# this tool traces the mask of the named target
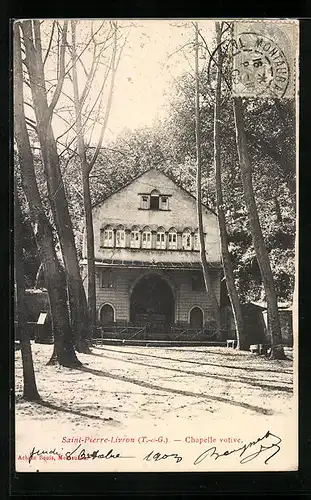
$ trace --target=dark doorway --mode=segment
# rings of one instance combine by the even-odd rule
[[[174,300],[171,288],[167,282],[158,275],[148,275],[139,280],[132,292],[131,298],[130,319],[133,324],[139,326],[147,326],[147,330],[151,332],[167,332],[174,320]]]
[[[159,196],[151,196],[150,199],[150,209],[153,210],[159,210]]]
[[[194,328],[202,328],[203,326],[203,314],[202,310],[198,307],[195,307],[191,310],[190,315],[190,325]]]
[[[114,323],[114,311],[112,306],[108,304],[106,304],[101,308],[100,315],[100,320],[102,325],[108,325]]]

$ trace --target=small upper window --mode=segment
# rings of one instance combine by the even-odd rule
[[[147,195],[142,195],[141,198],[141,208],[144,209],[149,209],[149,196]]]
[[[140,208],[146,210],[150,209],[151,210],[157,211],[162,210],[164,211],[169,210],[169,195],[161,195],[159,191],[157,189],[153,189],[150,194],[148,194],[140,193]]]
[[[169,206],[168,205],[168,196],[161,196],[161,207],[160,205],[161,210],[168,210]]]

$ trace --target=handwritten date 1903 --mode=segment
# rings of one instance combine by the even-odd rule
[[[143,458],[143,460],[150,461],[156,461],[165,460],[170,458],[174,459],[178,464],[181,460],[182,462],[182,457],[177,454],[178,453],[162,454],[158,452],[154,452],[154,450],[153,450]]]

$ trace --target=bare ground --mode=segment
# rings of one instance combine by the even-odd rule
[[[20,351],[16,351],[16,421],[20,428],[28,427],[35,422],[44,424],[51,428],[59,429],[63,424],[76,430],[92,426],[93,431],[103,426],[127,428],[131,426],[131,421],[137,422],[151,419],[155,422],[167,421],[168,418],[195,421],[207,413],[210,418],[228,415],[232,418],[243,416],[285,416],[291,412],[293,404],[293,372],[292,351],[287,351],[288,360],[271,360],[245,352],[219,347],[167,347],[99,346],[93,349],[93,355],[78,354],[83,366],[80,370],[46,365],[50,357],[53,346],[32,343],[32,348],[38,389],[43,402],[33,403],[22,401],[22,368]]]

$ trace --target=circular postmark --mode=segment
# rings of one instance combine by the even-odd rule
[[[232,74],[232,89],[234,94],[242,96],[261,96],[282,97],[285,95],[290,79],[290,69],[284,53],[274,40],[259,33],[249,32],[242,32],[236,38],[232,40],[232,59],[233,63]]]
[[[282,98],[286,93],[291,79],[290,67],[284,52],[270,35],[269,37],[259,32],[246,31],[235,35],[220,43],[213,52],[210,58],[208,72],[209,85],[213,89],[215,82],[215,69],[220,63],[223,77],[227,88],[234,95],[244,97],[273,97]]]

